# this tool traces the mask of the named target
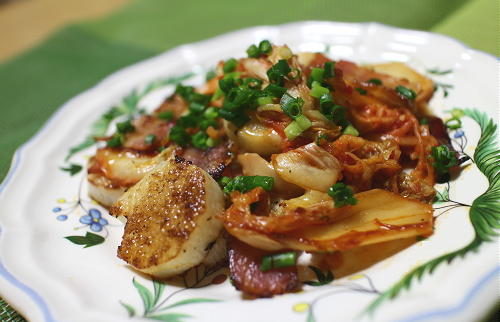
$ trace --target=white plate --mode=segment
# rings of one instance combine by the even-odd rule
[[[423,72],[428,68],[452,69],[451,73],[439,76],[431,75],[436,81],[453,85],[445,99],[441,89],[437,91],[431,105],[438,115],[445,116],[444,111],[453,107],[477,108],[496,120],[498,104],[497,61],[495,57],[473,50],[454,40],[437,34],[399,29],[373,23],[357,24],[326,22],[301,22],[284,25],[257,27],[234,32],[198,43],[182,46],[114,73],[96,86],[72,99],[59,109],[38,134],[16,152],[10,172],[0,188],[0,294],[27,318],[33,321],[121,321],[129,319],[127,311],[119,302],[126,303],[135,308],[137,317],[143,315],[144,307],[132,278],[153,291],[152,282],[130,270],[115,255],[123,229],[121,223],[90,202],[82,190],[80,194],[84,207],[100,209],[108,224],[98,233],[106,237],[105,243],[85,249],[63,238],[70,235],[83,235],[91,228],[78,222],[85,213],[79,205],[71,212],[65,208],[72,206],[77,199],[83,172],[73,177],[59,170],[69,148],[84,139],[92,122],[136,88],[142,88],[155,79],[195,72],[192,83],[201,83],[203,73],[220,59],[243,56],[248,45],[265,39],[288,44],[295,51],[324,51],[333,58],[344,58],[357,62],[403,61]],[[179,287],[166,284],[157,304],[164,308],[174,303],[179,304],[164,311],[174,321],[345,321],[360,317],[366,306],[377,298],[376,291],[388,290],[412,269],[432,259],[465,246],[474,238],[474,230],[468,218],[469,207],[457,207],[437,218],[435,235],[354,276],[337,280],[323,287],[305,287],[303,292],[278,296],[272,299],[243,300],[227,280],[221,284],[174,293]],[[464,258],[456,258],[451,264],[441,263],[432,274],[425,273],[421,281],[413,280],[409,291],[403,289],[394,300],[381,303],[373,314],[376,321],[420,321],[424,320],[471,321],[484,315],[498,298],[498,239],[481,244],[477,253],[468,252]],[[470,205],[488,186],[487,178],[472,164],[451,184],[450,199]],[[480,133],[478,125],[471,118],[463,117],[463,130],[468,141],[465,151],[472,156]],[[151,108],[173,89],[168,87],[149,94],[140,104]],[[73,162],[84,164],[85,158],[92,154],[91,148],[75,156]],[[179,302],[191,298],[209,298],[220,302]],[[498,204],[493,204],[493,212],[499,214]],[[498,172],[498,161],[494,171]]]

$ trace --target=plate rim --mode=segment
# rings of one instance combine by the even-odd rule
[[[134,69],[139,69],[144,65],[148,64],[161,57],[189,46],[202,44],[215,41],[219,38],[235,35],[241,33],[251,33],[256,30],[268,28],[274,28],[281,29],[318,23],[331,25],[332,27],[341,25],[357,27],[366,26],[374,26],[392,32],[400,31],[405,32],[419,33],[423,35],[450,40],[466,50],[488,59],[494,59],[498,66],[500,58],[492,54],[474,48],[450,36],[434,32],[397,27],[377,22],[350,22],[319,20],[302,20],[276,25],[258,25],[239,29],[216,35],[199,41],[181,44],[158,54],[118,69],[101,79],[94,85],[82,91],[68,100],[57,108],[38,130],[25,142],[15,150],[7,173],[0,185],[0,198],[12,181],[21,162],[24,151],[29,148],[35,140],[50,129],[64,111],[72,107],[73,102],[89,95],[93,95],[101,89],[106,87],[122,74],[127,74]],[[34,317],[36,313],[26,310],[22,307],[23,299],[28,299],[35,304],[45,321],[55,321],[50,309],[44,299],[33,289],[20,280],[11,272],[6,269],[0,256],[0,277],[7,286],[3,286],[2,298],[6,299],[7,303],[23,316]],[[493,269],[477,279],[473,287],[468,290],[462,298],[458,305],[451,305],[446,308],[435,309],[416,314],[404,320],[418,320],[446,311],[452,311],[456,314],[462,311],[487,282],[492,278],[500,273],[500,265],[496,265]],[[22,296],[9,296],[7,292],[10,289],[16,289],[22,292]],[[0,224],[0,242],[4,232]]]

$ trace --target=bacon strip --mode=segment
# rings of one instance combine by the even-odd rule
[[[261,271],[259,267],[263,256],[270,254],[270,253],[250,246],[231,236],[229,242],[229,258],[230,278],[237,289],[242,291],[247,294],[258,297],[270,297],[288,292],[297,291],[300,287],[297,270],[296,266],[270,270],[265,272]]]

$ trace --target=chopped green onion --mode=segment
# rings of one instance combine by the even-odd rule
[[[231,122],[237,127],[241,127],[247,123],[250,120],[248,116],[242,111],[232,111],[225,108],[223,108],[219,110],[219,116]]]
[[[188,144],[189,143],[191,139],[189,135],[185,130],[184,128],[177,125],[176,125],[171,128],[169,135],[169,139],[180,146],[184,146]]]
[[[428,125],[429,123],[429,122],[428,118],[424,117],[420,119],[419,122],[421,125]]]
[[[259,44],[258,50],[259,48],[260,53],[267,54],[268,54],[272,51],[272,47],[271,43],[267,40],[262,40]]]
[[[403,86],[399,85],[396,88],[396,90],[400,95],[409,100],[413,100],[416,98],[416,94],[413,90]]]
[[[208,81],[216,77],[216,72],[213,70],[209,70],[206,74],[206,81]]]
[[[172,120],[174,115],[172,111],[163,111],[165,112],[161,112],[158,114],[158,118],[164,120]]]
[[[184,128],[196,127],[198,123],[198,118],[193,113],[189,113],[184,115],[177,120],[176,125],[181,127]]]
[[[194,102],[192,102],[189,106],[189,110],[194,113],[200,113],[204,111],[205,107],[204,105]]]
[[[123,135],[119,133],[115,133],[106,143],[106,146],[109,147],[113,148],[114,147],[118,147],[122,145],[124,140]]]
[[[299,115],[299,116],[295,118],[295,121],[298,125],[301,130],[304,131],[310,128],[312,125],[311,121],[305,116],[303,115]]]
[[[231,58],[224,63],[223,69],[224,73],[229,73],[234,71],[238,63],[237,59]]]
[[[191,137],[191,142],[193,146],[200,149],[204,149],[207,147],[206,142],[208,137],[206,133],[202,131],[199,131]]]
[[[264,105],[271,104],[273,103],[273,99],[272,97],[264,96],[265,97],[261,97],[257,98],[257,103],[259,106]]]
[[[175,93],[179,95],[185,99],[185,100],[189,101],[191,96],[194,92],[194,87],[190,86],[183,86],[182,84],[178,84],[176,87]]]
[[[326,79],[331,78],[335,76],[334,65],[335,67],[335,62],[331,61],[332,62],[325,62],[324,67],[324,73],[323,77]]]
[[[195,92],[195,93],[192,94],[189,101],[191,102],[195,102],[200,104],[205,105],[210,101],[211,97],[210,95],[207,95]]]
[[[122,134],[130,132],[133,132],[135,129],[130,120],[126,120],[128,121],[121,122],[116,124],[117,131]]]
[[[219,141],[211,138],[209,138],[211,137],[207,138],[206,142],[206,146],[209,147],[213,147],[217,145],[218,145]]]
[[[210,107],[206,109],[203,115],[207,118],[209,119],[213,119],[217,118],[218,114],[218,108],[212,107]]]
[[[266,176],[237,176],[227,183],[224,187],[224,192],[229,193],[233,191],[238,191],[242,193],[245,193],[255,188],[260,187],[267,191],[271,190],[274,184],[274,178]]]
[[[262,84],[262,80],[261,80],[257,78],[245,78],[243,81],[243,85],[245,85],[252,89],[260,89]]]
[[[260,271],[267,271],[272,269],[288,267],[296,265],[297,255],[294,251],[287,252],[278,254],[267,255],[263,257],[260,267]]]
[[[441,145],[436,147],[432,147],[431,152],[430,158],[434,159],[432,164],[436,170],[439,175],[443,175],[448,174],[449,169],[454,166],[457,165],[458,161],[454,152],[449,150],[449,148],[445,145]]]
[[[288,140],[291,141],[295,139],[297,137],[303,132],[300,126],[294,121],[292,121],[284,130],[284,132]]]
[[[291,71],[290,67],[285,59],[281,59],[267,71],[267,74],[270,82],[276,84],[282,87],[284,83],[284,79]]]
[[[366,82],[377,85],[382,85],[382,81],[380,79],[376,78],[372,78],[370,79]]]
[[[315,81],[321,84],[323,82],[324,76],[324,72],[325,72],[323,68],[312,68],[310,77],[311,81]]]
[[[219,184],[223,187],[224,187],[230,183],[232,179],[229,177],[225,176],[223,177],[219,180]]]
[[[348,125],[348,122],[346,116],[346,111],[345,107],[338,105],[334,105],[333,99],[329,93],[321,96],[320,99],[320,111],[325,117],[334,122],[338,125],[344,127]]]
[[[328,195],[333,198],[335,207],[338,208],[348,205],[357,205],[357,200],[354,196],[352,189],[348,186],[343,183],[339,182],[328,189]]]
[[[320,98],[322,95],[327,94],[329,93],[329,89],[320,85],[321,84],[313,80],[312,87],[310,92],[310,96],[317,98]]]
[[[458,129],[462,127],[462,123],[460,119],[456,118],[451,118],[445,122],[445,126],[450,129]]]
[[[149,145],[153,144],[156,139],[156,135],[152,134],[150,134],[145,137],[144,142]]]
[[[247,50],[246,50],[248,57],[252,58],[256,58],[260,56],[260,51],[258,47],[256,45],[252,44],[253,45],[249,46]]]
[[[355,127],[350,124],[346,126],[342,133],[346,135],[359,136],[359,132],[358,131]]]
[[[217,122],[213,119],[205,119],[201,121],[200,120],[199,126],[202,130],[206,130],[209,126],[216,128],[217,126]]]
[[[287,89],[283,87],[279,86],[275,84],[270,84],[264,89],[264,93],[268,94],[270,96],[280,98],[286,93]]]
[[[227,93],[233,88],[237,86],[237,85],[234,78],[232,77],[227,77],[227,75],[223,78],[218,81],[219,87],[222,91],[222,92]]]
[[[295,98],[287,93],[285,93],[282,97],[280,101],[280,104],[283,111],[286,114],[291,118],[294,119],[301,115],[302,113],[302,106],[304,103],[303,99],[299,97]]]
[[[224,94],[224,92],[220,89],[222,88],[217,87],[217,88],[211,99],[212,102],[217,100],[221,98]]]
[[[361,88],[355,88],[356,91],[362,95],[366,95],[367,93],[367,91],[365,89]]]

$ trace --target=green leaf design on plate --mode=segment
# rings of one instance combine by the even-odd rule
[[[450,201],[449,196],[449,186],[447,186],[442,192],[438,191],[437,190],[436,195],[434,203],[442,203]]]
[[[130,305],[120,301],[119,302],[127,311],[129,315],[129,317],[131,317],[135,316],[135,311],[134,307],[133,307]]]
[[[105,238],[99,235],[89,232],[87,232],[85,236],[69,236],[63,237],[66,239],[75,244],[80,245],[85,245],[84,248],[86,248],[101,244],[105,241]]]
[[[139,111],[140,108],[138,104],[142,98],[151,92],[163,86],[170,85],[174,85],[182,81],[192,77],[195,73],[189,73],[176,77],[170,77],[165,79],[161,79],[150,83],[141,91],[134,90],[130,94],[123,98],[122,102],[116,106],[112,107],[91,125],[91,129],[89,135],[80,143],[70,148],[68,154],[65,159],[67,161],[75,154],[85,149],[90,147],[96,143],[95,138],[105,136],[111,122],[118,117],[125,115],[131,116]]]
[[[182,300],[166,307],[161,309],[162,310],[169,309],[171,308],[189,304],[200,303],[218,302],[222,302],[220,300],[204,298],[192,298],[190,299]]]
[[[453,70],[451,69],[445,70],[441,70],[438,68],[433,68],[431,69],[427,69],[427,72],[434,75],[446,75],[453,72]]]
[[[144,315],[145,315],[150,312],[154,305],[153,301],[154,302],[152,293],[144,286],[138,282],[133,277],[133,284],[137,290],[140,296],[144,306]]]
[[[82,170],[82,166],[78,164],[74,164],[70,163],[65,169],[64,167],[60,167],[61,170],[63,171],[70,172],[68,173],[72,176],[78,173]]]
[[[481,129],[481,135],[473,158],[476,165],[481,172],[485,175],[489,182],[489,186],[485,192],[477,198],[473,202],[469,212],[469,217],[475,232],[474,239],[466,246],[458,250],[440,256],[414,269],[408,273],[398,282],[386,291],[382,293],[366,308],[365,312],[371,314],[384,302],[394,298],[399,295],[402,290],[409,289],[414,280],[420,280],[425,273],[432,274],[436,267],[443,263],[451,263],[454,259],[459,258],[476,251],[485,242],[491,241],[493,237],[499,235],[495,230],[500,229],[500,173],[499,169],[500,159],[500,152],[497,140],[497,125],[485,113],[472,109],[465,109],[463,112],[478,123]]]
[[[175,313],[167,313],[165,314],[157,315],[153,315],[147,316],[148,319],[159,320],[157,321],[176,322],[183,322],[185,318],[187,318],[191,317],[191,316],[187,314]]]
[[[153,302],[152,306],[154,307],[158,302],[162,295],[165,287],[165,284],[162,283],[155,280],[153,280],[154,296]]]
[[[304,281],[305,284],[312,286],[321,286],[327,284],[328,284],[334,280],[334,275],[329,269],[326,274],[321,271],[322,270],[314,266],[308,266],[315,274],[317,278],[317,281]]]

